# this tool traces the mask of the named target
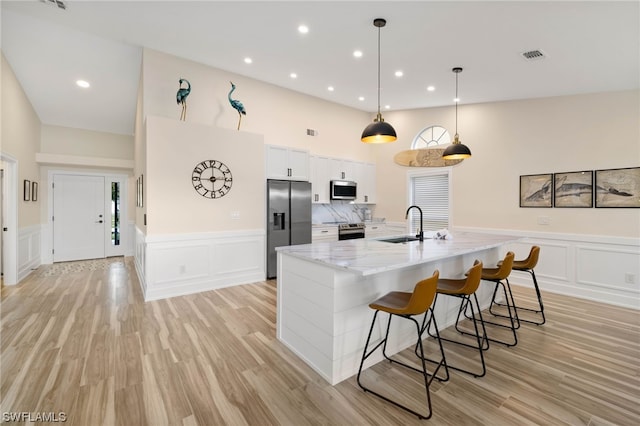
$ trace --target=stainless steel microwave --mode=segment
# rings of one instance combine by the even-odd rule
[[[352,181],[338,180],[331,180],[330,183],[330,198],[333,200],[355,200],[357,196],[357,183]]]

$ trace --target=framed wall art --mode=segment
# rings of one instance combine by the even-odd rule
[[[552,207],[552,188],[553,174],[549,173],[550,174],[524,175],[520,176],[520,198],[519,207]]]
[[[31,184],[30,181],[25,179],[23,183],[23,200],[26,201],[30,201],[31,188]]]
[[[595,170],[595,208],[640,208],[640,167],[627,168],[600,170]]]
[[[554,207],[587,208],[593,207],[593,171],[580,171],[576,172],[554,173],[554,184],[553,203]]]
[[[36,182],[32,182],[31,185],[31,201],[37,201],[38,197],[38,183]]]

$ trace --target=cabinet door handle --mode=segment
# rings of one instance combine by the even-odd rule
[[[327,233],[330,231],[326,230],[322,230],[321,233]]]
[[[364,196],[365,202],[368,202],[368,195],[366,195]]]
[[[345,172],[341,172],[341,178],[344,179],[345,179]]]
[[[315,194],[314,201],[319,201],[319,195],[317,194]]]

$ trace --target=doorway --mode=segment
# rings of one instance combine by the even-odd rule
[[[52,177],[52,198],[53,262],[93,259],[125,255],[125,233],[121,219],[126,210],[126,176],[91,174],[55,173]]]
[[[1,239],[0,258],[2,261],[2,281],[4,285],[13,285],[17,283],[17,256],[18,242],[17,237],[18,219],[17,215],[18,177],[18,165],[17,160],[9,155],[2,153],[0,156],[0,161],[2,164],[3,174],[1,187],[0,226]]]

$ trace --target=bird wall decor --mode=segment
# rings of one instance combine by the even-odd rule
[[[176,95],[177,104],[182,105],[182,109],[180,117],[180,121],[185,121],[186,117],[187,107],[186,100],[191,90],[191,86],[188,80],[180,78],[179,83],[180,85]],[[184,82],[188,86],[184,89],[182,86]]]
[[[236,87],[233,82],[230,82],[232,87],[228,95],[228,99],[232,107],[238,111],[239,116],[239,120],[237,129],[239,131],[242,118],[242,115],[246,115],[246,111],[243,104],[238,100],[233,99],[231,98],[231,94],[235,91]]]

